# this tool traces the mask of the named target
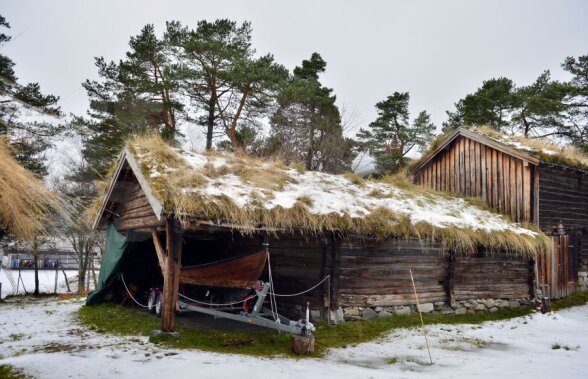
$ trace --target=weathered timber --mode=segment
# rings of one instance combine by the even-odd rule
[[[175,332],[175,314],[178,297],[179,281],[179,277],[181,266],[182,240],[181,237],[181,227],[176,219],[169,215],[166,219],[166,270],[163,276],[164,281],[163,292],[163,307],[161,315],[161,332]]]
[[[528,161],[506,154],[503,150],[498,150],[474,140],[460,136],[442,150],[426,164],[422,165],[414,174],[415,183],[435,189],[454,192],[462,195],[481,198],[490,206],[510,216],[516,221],[531,221],[531,181],[532,171],[536,166],[530,166]]]
[[[166,271],[166,258],[164,250],[159,238],[159,236],[157,232],[154,228],[151,232],[155,250],[157,255],[159,265],[161,269],[162,275],[164,275]]]
[[[529,263],[528,259],[510,257],[496,254],[498,255],[486,256],[482,255],[470,256],[456,255],[454,267],[454,300],[462,300],[486,298],[527,298],[529,295],[529,284],[528,279],[529,269]]]

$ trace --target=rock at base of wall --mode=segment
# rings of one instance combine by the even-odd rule
[[[344,323],[345,321],[345,315],[342,308],[340,306],[338,309],[334,310],[329,310],[330,321],[336,323],[334,324]]]
[[[378,317],[378,313],[374,310],[373,309],[368,307],[367,309],[366,307],[362,313],[362,318],[364,321],[371,320]]]
[[[485,305],[483,304],[479,304],[473,309],[476,311],[485,311],[486,309]]]
[[[516,308],[520,307],[520,302],[518,301],[509,301],[509,306],[512,308]]]
[[[410,315],[411,311],[411,310],[410,306],[397,306],[394,310],[394,314],[397,315]]]
[[[392,315],[391,313],[385,310],[382,310],[382,311],[378,313],[378,317],[380,318],[384,318],[391,317]]]
[[[430,313],[434,311],[434,304],[432,303],[422,303],[424,304],[420,304],[419,308],[420,312],[425,313]]]
[[[461,315],[466,314],[467,310],[465,307],[461,307],[463,308],[458,308],[455,310],[455,314],[457,315]]]

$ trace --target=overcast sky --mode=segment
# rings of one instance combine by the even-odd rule
[[[319,52],[328,64],[322,83],[334,89],[339,105],[357,113],[356,123],[364,127],[375,118],[374,104],[396,91],[409,91],[411,96],[411,116],[424,109],[431,113],[434,122],[439,126],[445,119],[445,111],[452,108],[455,101],[479,87],[486,78],[507,76],[519,84],[530,84],[544,69],[549,69],[556,80],[568,78],[559,66],[565,57],[588,54],[588,1],[342,1],[297,0],[289,1],[127,1],[53,1],[3,0],[0,10],[12,27],[9,32],[14,38],[0,51],[16,61],[16,71],[22,82],[37,81],[44,91],[61,97],[60,103],[64,112],[84,113],[88,105],[86,94],[80,84],[87,78],[97,78],[93,56],[119,60],[127,50],[129,37],[138,33],[144,24],[153,23],[161,35],[167,20],[178,20],[187,25],[194,25],[198,20],[222,18],[252,22],[254,46],[260,54],[273,53],[277,61],[291,69],[315,52]]]

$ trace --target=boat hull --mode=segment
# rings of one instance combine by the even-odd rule
[[[201,265],[188,267],[183,267],[180,274],[180,282],[186,284],[215,287],[234,288],[252,288],[263,272],[267,257],[266,249],[262,249],[257,251]]]

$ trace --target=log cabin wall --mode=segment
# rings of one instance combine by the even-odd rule
[[[429,163],[414,174],[415,183],[440,191],[450,192],[465,196],[482,198],[489,206],[502,213],[510,215],[512,219],[518,222],[526,221],[531,222],[536,218],[532,207],[534,196],[534,166],[523,160],[504,153],[466,137],[460,136],[435,156]]]
[[[338,289],[337,300],[342,307],[371,307],[415,304],[414,293],[409,271],[411,268],[419,293],[419,299],[423,303],[446,301],[445,279],[447,274],[447,262],[439,245],[426,246],[417,240],[407,240],[393,239],[381,240],[355,237],[341,243],[338,271]]]
[[[164,225],[164,222],[158,220],[146,196],[142,190],[136,178],[127,164],[121,171],[117,182],[109,199],[106,209],[110,209],[108,216],[115,226],[117,230],[121,231],[133,229],[138,229]]]
[[[542,230],[550,232],[561,222],[568,234],[580,234],[574,239],[575,244],[569,248],[579,249],[580,271],[588,272],[588,172],[564,167],[541,163],[539,167],[539,225]]]
[[[532,268],[528,259],[524,259],[501,254],[490,255],[480,254],[472,255],[456,255],[453,286],[453,299],[459,301],[477,299],[520,299],[531,298],[532,280]]]

